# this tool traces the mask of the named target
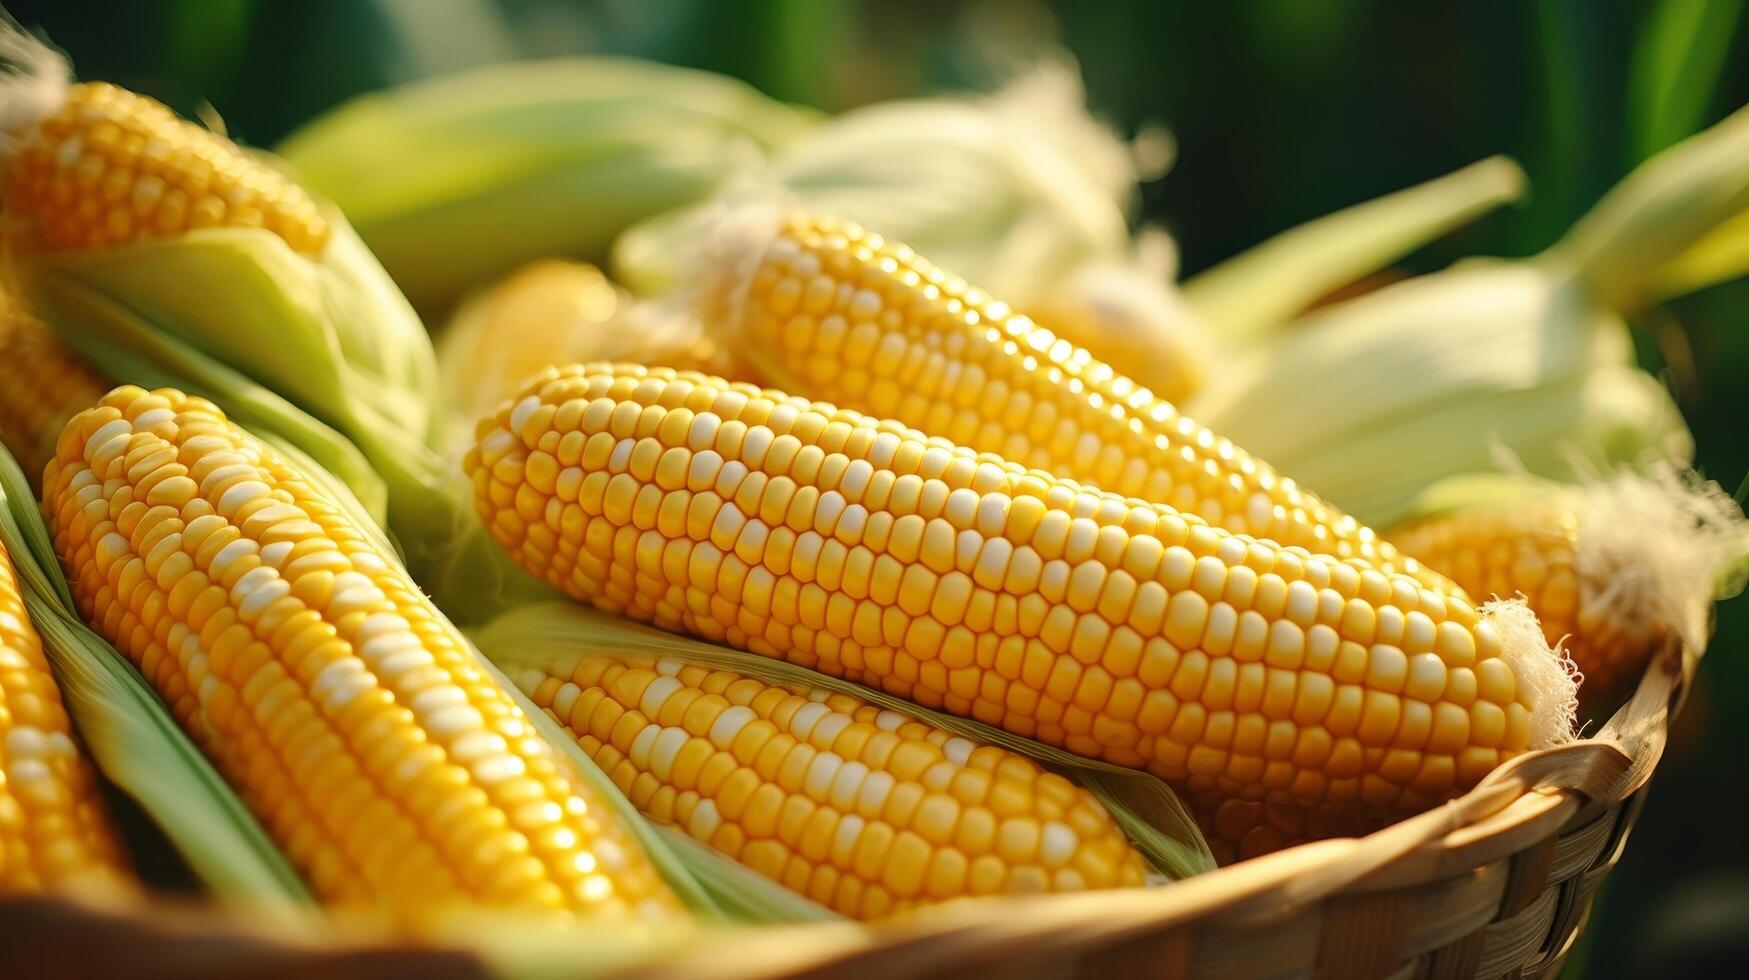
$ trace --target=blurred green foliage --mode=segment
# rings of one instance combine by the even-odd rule
[[[1192,273],[1290,225],[1504,152],[1526,166],[1533,193],[1526,207],[1493,216],[1411,256],[1404,271],[1431,271],[1467,254],[1527,255],[1546,245],[1633,164],[1749,101],[1749,37],[1739,0],[1549,0],[1443,5],[1265,0],[1226,4],[1143,4],[1032,0],[594,0],[301,0],[9,0],[10,12],[70,52],[83,77],[117,80],[195,114],[210,103],[241,140],[267,146],[313,115],[358,92],[469,65],[520,57],[606,50],[732,73],[777,97],[831,110],[935,89],[991,85],[1046,48],[1065,46],[1082,65],[1094,109],[1130,133],[1153,122],[1168,126],[1180,148],[1175,169],[1146,188],[1140,218],[1170,228]],[[1608,884],[1572,973],[1601,978],[1749,970],[1749,837],[1741,829],[1749,798],[1742,719],[1749,718],[1749,600],[1721,607],[1714,645],[1627,854]],[[1671,383],[1695,431],[1705,472],[1732,487],[1749,473],[1749,425],[1738,393],[1749,380],[1749,281],[1692,295],[1641,322],[1641,357]]]

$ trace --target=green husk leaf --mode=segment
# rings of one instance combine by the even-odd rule
[[[615,235],[639,220],[702,200],[727,177],[759,162],[765,151],[792,141],[813,125],[813,114],[770,100],[742,82],[710,73],[621,58],[585,57],[485,67],[360,97],[309,124],[278,147],[306,185],[339,204],[414,303],[435,313],[466,291],[533,259],[559,255],[602,262]]]
[[[1526,191],[1524,172],[1508,157],[1490,157],[1440,178],[1323,217],[1293,228],[1192,278],[1182,287],[1186,301],[1223,342],[1242,343],[1261,340],[1319,298],[1384,267],[1426,243],[1506,203],[1518,202]]]
[[[1628,79],[1628,118],[1638,156],[1645,157],[1665,148],[1698,128],[1718,86],[1721,71],[1728,64],[1732,38],[1743,9],[1742,0],[1660,0],[1654,4],[1637,34]]]
[[[81,622],[24,475],[10,455],[0,446],[0,542],[17,572],[31,620],[38,632],[82,741],[106,778],[138,802],[216,898],[258,914],[277,915],[287,908],[312,904],[311,895],[249,810],[178,726],[169,711],[130,663]]]
[[[1674,258],[1660,266],[1647,277],[1646,286],[1647,294],[1657,299],[1668,299],[1749,274],[1749,208],[1720,224]]]
[[[1575,458],[1593,463],[1632,462],[1650,451],[1681,461],[1692,454],[1691,440],[1670,395],[1654,379],[1633,367],[1627,327],[1563,269],[1540,263],[1477,263],[1398,284],[1307,317],[1296,329],[1250,352],[1188,403],[1187,412],[1367,524],[1385,525],[1402,515],[1424,488],[1450,475],[1489,469],[1500,446],[1514,452],[1530,472],[1557,478],[1572,477]]]
[[[170,386],[223,404],[229,417],[258,433],[274,435],[283,444],[292,444],[348,486],[378,524],[386,519],[386,490],[381,477],[350,441],[271,391],[136,314],[115,299],[73,277],[41,269],[26,293],[30,301],[56,328],[58,336],[108,378],[149,388]]]
[[[1460,474],[1440,480],[1419,494],[1403,509],[1402,521],[1414,521],[1447,515],[1478,507],[1496,507],[1505,508],[1544,500],[1558,483],[1519,472],[1497,471]]]
[[[652,658],[673,656],[694,663],[726,669],[773,684],[817,687],[847,694],[976,741],[1001,746],[1068,773],[1102,800],[1156,870],[1175,880],[1212,869],[1215,863],[1197,826],[1174,792],[1162,781],[1151,775],[1078,756],[977,722],[927,709],[891,695],[782,661],[733,650],[566,603],[530,605],[508,613],[470,634],[481,651],[505,670],[571,668],[583,658],[607,653]]]
[[[1707,130],[1648,159],[1611,190],[1551,251],[1576,267],[1604,301],[1620,311],[1633,312],[1650,303],[1746,272],[1749,247],[1741,243],[1749,213],[1749,108],[1741,109]]]
[[[7,255],[22,297],[63,339],[110,377],[150,387],[168,385],[212,399],[249,430],[295,448],[346,484],[375,522],[392,531],[411,570],[447,612],[464,622],[481,620],[512,604],[552,594],[491,544],[471,510],[471,487],[457,464],[434,449],[441,419],[435,407],[440,387],[432,344],[416,314],[340,215],[330,207],[331,239],[323,254],[312,257],[293,251],[278,236],[260,229],[216,228],[104,250],[39,253],[14,243]]]
[[[904,242],[935,263],[1020,307],[1041,298],[1073,269],[1090,260],[1122,258],[1129,248],[1126,209],[1139,192],[1137,171],[1127,148],[1087,113],[1080,82],[1071,68],[1047,63],[994,94],[891,101],[845,112],[781,151],[756,180],[817,214],[858,222],[892,240]],[[719,213],[711,204],[657,218],[629,230],[614,244],[614,277],[635,291],[652,295],[682,283],[688,244],[706,232]]]
[[[314,258],[292,250],[278,235],[256,228],[212,228],[112,248],[44,253],[15,248],[12,257],[27,285],[32,308],[59,330],[70,329],[52,284],[67,283],[105,298],[133,316],[252,379],[348,435],[370,452],[360,433],[376,434],[384,442],[426,442],[430,435],[437,375],[435,357],[420,320],[338,213],[328,209],[332,232],[326,251]]]
[[[1560,242],[1540,256],[1520,262],[1470,261],[1299,317],[1268,344],[1253,347],[1186,405],[1188,413],[1369,524],[1387,524],[1405,513],[1418,493],[1444,477],[1489,468],[1497,446],[1514,451],[1531,473],[1565,480],[1578,475],[1571,464],[1635,463],[1648,455],[1682,464],[1692,457],[1691,437],[1667,391],[1637,369],[1624,315],[1653,300],[1745,271],[1749,205],[1749,108],[1642,164],[1603,198]]]

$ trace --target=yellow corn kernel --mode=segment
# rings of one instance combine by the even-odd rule
[[[334,903],[368,905],[405,917],[463,905],[572,912],[612,917],[668,915],[678,904],[629,832],[538,735],[514,701],[483,672],[465,641],[351,513],[269,447],[232,425],[211,403],[175,392],[122,387],[69,423],[45,478],[44,507],[80,613],[140,669],[321,897]]]
[[[93,769],[77,744],[39,638],[31,625],[8,554],[0,547],[0,893],[129,880],[123,845],[110,821]]]
[[[816,688],[778,686],[673,658],[640,661],[604,656],[583,658],[571,672],[524,671],[515,681],[604,765],[610,749],[591,735],[596,715],[609,705],[629,719],[629,767],[619,770],[623,790],[648,777],[658,789],[645,813],[709,844],[727,823],[738,827],[743,844],[737,857],[766,876],[804,892],[822,869],[862,882],[860,893],[835,893],[827,903],[846,916],[864,920],[970,895],[968,868],[982,827],[999,827],[1003,839],[1025,839],[1003,852],[997,891],[1014,892],[1029,873],[1038,872],[1052,892],[1143,885],[1145,863],[1095,796],[1009,750],[981,744],[852,697]],[[708,788],[696,778],[701,766],[717,759],[734,775]],[[1046,793],[1067,796],[1048,815],[1038,803]],[[1022,802],[999,817],[993,802],[1011,795]],[[902,769],[894,763],[901,751],[918,757]]]
[[[8,137],[5,191],[8,217],[25,223],[39,248],[48,250],[105,248],[210,227],[263,227],[282,238],[295,251],[318,254],[328,241],[329,227],[319,208],[301,187],[227,139],[181,119],[159,102],[104,82],[71,85],[58,109]]]
[[[95,404],[110,387],[82,359],[62,344],[47,326],[0,291],[0,442],[11,452],[36,490],[47,461],[52,457],[62,427],[74,414]]]
[[[1328,809],[1312,810],[1294,805],[1246,801],[1212,792],[1192,793],[1186,802],[1220,866],[1260,856],[1310,841],[1335,837],[1364,835],[1377,828],[1375,824],[1349,812]]]
[[[1535,632],[1503,631],[1523,607],[1480,613],[1460,595],[1435,593],[1400,575],[1231,534],[1165,506],[1117,497],[858,414],[700,375],[623,364],[552,369],[476,428],[477,446],[466,458],[478,510],[490,532],[524,568],[599,608],[843,677],[1079,753],[1150,770],[1179,785],[1260,801],[1355,808],[1379,815],[1427,806],[1473,785],[1437,761],[1410,771],[1383,750],[1397,746],[1431,760],[1473,750],[1498,760],[1567,735],[1570,681]],[[1451,682],[1453,674],[1493,664],[1514,682],[1486,690],[1507,724],[1480,742],[1462,713],[1435,711],[1456,696],[1482,697],[1482,685]],[[529,480],[542,446],[573,438],[601,448],[560,469],[547,492]],[[964,609],[1013,603],[978,636],[957,623]],[[663,487],[639,460],[672,459],[685,483]],[[663,526],[648,518],[673,499],[698,520]],[[1343,646],[1358,650],[1358,670],[1340,674]],[[1313,751],[1335,732],[1344,736],[1335,753]],[[1258,726],[1266,737],[1241,742],[1239,735]],[[775,549],[779,520],[792,542]],[[1349,614],[1353,602],[1369,607],[1371,618]],[[779,487],[788,506],[766,506]]]
[[[1429,587],[1450,588],[1450,583],[1406,558],[1364,526],[1300,488],[1233,444],[1179,414],[1172,404],[983,292],[897,244],[849,223],[798,214],[785,219],[749,274],[735,278],[748,259],[736,253],[723,290],[709,299],[709,314],[742,340],[750,358],[771,379],[813,397],[904,424],[979,451],[989,452],[1124,496],[1164,503],[1226,529],[1341,558],[1362,557],[1380,570],[1411,574]]]

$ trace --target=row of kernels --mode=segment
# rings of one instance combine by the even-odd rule
[[[123,651],[182,681],[179,711],[322,894],[341,900],[389,899],[404,909],[469,899],[501,905],[619,909],[666,904],[652,870],[632,864],[612,825],[604,828],[505,695],[462,653],[461,643],[333,502],[199,401],[123,388],[69,427],[46,495],[64,561],[82,586],[74,591],[88,615],[105,624]]]
[[[223,138],[181,120],[159,103],[104,82],[72,86],[62,107],[43,121],[35,133],[21,137],[7,172],[8,210],[32,220],[38,243],[50,249],[106,247],[208,227],[265,227],[300,252],[316,253],[325,245],[329,231],[326,220],[305,190]]]
[[[0,548],[0,891],[34,890],[102,876],[112,881],[125,862],[118,837],[110,824],[99,793],[95,773],[72,738],[72,728],[40,641],[31,625],[15,573],[4,550]]]
[[[668,659],[647,665],[586,657],[567,676],[531,671],[519,679],[532,698],[575,734],[579,742],[640,808],[787,885],[853,916],[870,917],[960,895],[1140,884],[1141,863],[1094,798],[1020,756],[973,742],[839,693],[772,686],[746,677]],[[862,883],[850,892],[842,882],[854,876]]]
[[[1356,554],[1415,571],[1366,529],[1299,489],[1086,354],[903,249],[894,253],[879,236],[826,220],[798,217],[785,222],[747,285],[746,326],[757,342],[788,352],[787,370],[813,391],[978,448],[1083,478],[1120,494],[1162,501],[1226,527],[1345,557]]]

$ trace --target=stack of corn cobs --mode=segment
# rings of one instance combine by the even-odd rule
[[[1632,365],[1625,318],[1668,296],[1743,272],[1749,116],[1739,115],[1644,165],[1550,252],[1519,262],[1476,263],[1318,304],[1437,234],[1520,193],[1518,171],[1498,159],[1289,232],[1177,289],[1162,235],[1131,236],[1124,209],[1139,177],[1127,149],[1084,118],[1071,76],[1047,69],[994,96],[884,105],[824,121],[712,76],[607,59],[510,66],[366,98],[309,127],[268,159],[114,85],[72,82],[58,54],[11,32],[0,112],[6,277],[0,333],[0,886],[144,895],[99,791],[98,771],[149,817],[134,846],[170,847],[221,901],[318,903],[408,927],[486,908],[670,939],[680,924],[883,918],[966,897],[1150,886],[1316,838],[1365,833],[1464,793],[1507,759],[1581,736],[1580,717],[1605,717],[1661,650],[1702,648],[1712,600],[1733,590],[1746,538],[1730,497],[1688,473],[1686,430],[1662,388]]]

